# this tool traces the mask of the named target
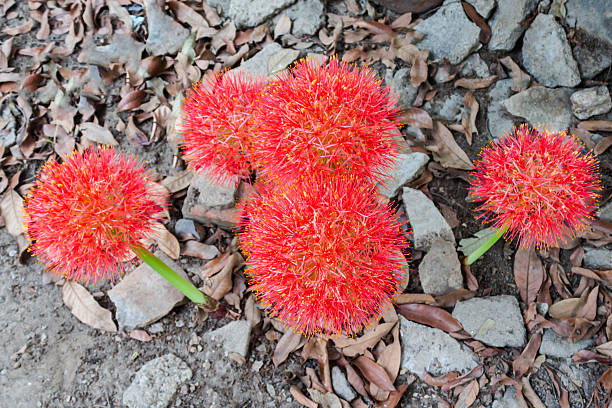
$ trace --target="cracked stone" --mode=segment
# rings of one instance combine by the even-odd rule
[[[428,251],[432,243],[438,239],[445,240],[454,243],[455,239],[452,230],[447,222],[436,207],[433,202],[420,191],[407,187],[403,188],[402,200],[412,228],[415,249]]]
[[[507,111],[516,116],[523,118],[528,122],[532,124],[547,124],[552,131],[562,131],[568,129],[572,122],[573,115],[571,109],[569,90],[562,88],[552,89],[539,86],[535,86],[516,94],[501,102]]]
[[[419,277],[424,293],[435,295],[443,295],[463,287],[463,279],[461,271],[461,265],[454,244],[444,240],[436,240],[432,244],[428,252],[426,253],[418,267]]]
[[[418,178],[423,172],[429,160],[428,155],[420,152],[416,152],[412,153],[400,153],[396,160],[393,168],[387,173],[388,177],[385,180],[385,185],[378,184],[378,189],[381,194],[388,198],[395,196],[400,190],[402,186]]]
[[[500,1],[490,23],[492,35],[488,45],[489,50],[499,50],[508,51],[512,50],[525,29],[525,25],[520,24],[537,8],[538,0],[517,0],[509,1]]]

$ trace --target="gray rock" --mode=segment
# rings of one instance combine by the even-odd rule
[[[433,58],[438,59],[446,58],[453,64],[457,64],[467,57],[471,53],[479,48],[479,35],[480,29],[468,19],[460,3],[453,0],[447,0],[437,12],[416,26],[415,30],[424,34],[424,38],[419,44],[419,49],[429,49]],[[450,37],[454,41],[449,41]]]
[[[461,76],[468,77],[472,77],[474,76],[482,78],[490,76],[490,72],[488,67],[484,60],[483,61],[479,54],[474,53],[464,61],[463,69],[460,72]]]
[[[136,374],[133,381],[123,394],[123,403],[130,408],[166,408],[175,392],[181,384],[192,377],[192,372],[185,362],[172,354],[168,354],[145,363],[142,367]]]
[[[331,371],[332,380],[332,384],[334,392],[343,399],[349,402],[356,398],[357,395],[349,383],[345,375],[342,371],[338,366],[334,366]]]
[[[473,352],[446,333],[440,330],[412,322],[399,315],[402,353],[401,370],[407,370],[423,379],[424,370],[436,376],[452,371],[466,372],[477,365],[477,357]]]
[[[196,203],[206,207],[223,208],[229,208],[233,206],[235,201],[237,189],[237,183],[232,182],[223,184],[217,184],[206,174],[198,174],[193,180],[188,190],[187,196],[183,208],[184,210],[186,205]]]
[[[525,25],[520,24],[526,19],[528,15],[534,11],[538,3],[538,0],[515,0],[513,1],[500,1],[496,10],[490,23],[492,34],[488,47],[491,50],[500,50],[509,51],[513,49],[517,41],[525,29]]]
[[[192,235],[197,241],[201,240],[201,234],[194,221],[190,219],[179,219],[176,223],[174,228],[175,234],[179,237],[186,235]]]
[[[585,247],[585,252],[583,260],[583,265],[588,268],[599,269],[612,269],[612,250],[604,248],[599,248]]]
[[[612,201],[610,201],[604,206],[600,209],[599,213],[599,217],[600,219],[605,221],[612,222]]]
[[[537,86],[535,86],[516,94],[502,102],[507,111],[516,116],[523,118],[532,125],[547,124],[551,130],[556,131],[566,130],[571,125],[573,116],[571,110],[570,97],[569,91],[563,88],[553,89]]]
[[[526,331],[517,299],[512,296],[505,295],[481,298],[474,298],[457,303],[452,314],[475,339],[493,347],[524,347]]]
[[[445,98],[435,99],[425,104],[424,109],[429,112],[432,118],[442,118],[449,122],[453,122],[460,121],[462,116],[465,112],[465,108],[463,104],[463,96],[459,93],[454,93]]]
[[[129,35],[115,34],[110,44],[102,46],[96,46],[92,42],[85,47],[83,52],[79,57],[79,61],[97,65],[104,67],[108,67],[109,61],[118,61],[126,63],[126,68],[131,72],[136,72],[142,53],[145,48],[145,44],[137,41]]]
[[[253,75],[268,76],[271,74],[268,70],[268,62],[270,57],[283,49],[278,43],[269,43],[260,51],[252,57],[242,63],[235,71],[243,71]]]
[[[325,16],[325,4],[320,0],[304,0],[298,2],[284,11],[292,21],[292,34],[297,37],[301,37],[307,35],[315,35],[323,23]]]
[[[296,2],[296,0],[231,0],[227,15],[233,20],[238,29],[254,27],[262,23],[269,18]]]
[[[586,79],[591,79],[612,65],[612,59],[610,51],[606,52],[600,49],[593,49],[589,48],[585,45],[580,45],[573,48],[573,54],[577,62],[582,77]]]
[[[538,353],[553,357],[564,358],[570,358],[579,351],[590,347],[593,343],[593,339],[585,339],[572,343],[560,336],[551,329],[546,329],[542,338],[542,342]]]
[[[411,85],[410,76],[410,68],[402,68],[393,74],[392,70],[388,69],[385,75],[385,83],[398,95],[398,106],[405,108],[411,107],[417,95],[418,89]]]
[[[467,2],[471,4],[482,17],[486,19],[490,16],[491,12],[495,7],[496,3],[496,0],[467,0]]]
[[[420,152],[416,152],[412,153],[400,153],[396,159],[394,167],[387,173],[389,177],[385,181],[384,186],[379,184],[378,187],[378,191],[383,195],[388,198],[395,196],[403,185],[416,179],[422,174],[429,160],[428,155]]]
[[[17,135],[17,121],[15,117],[11,111],[9,104],[3,104],[2,109],[0,112],[0,117],[9,121],[4,127],[0,133],[0,143],[5,147],[9,147],[16,143]]]
[[[443,295],[463,287],[463,279],[461,271],[461,265],[454,244],[447,241],[439,239],[433,242],[428,252],[426,253],[418,267],[419,276],[424,293],[435,295]]]
[[[522,51],[522,59],[525,69],[536,78],[539,82],[548,87],[555,87],[560,86],[573,87],[579,84],[581,80],[577,64],[573,57],[565,32],[553,15],[538,14],[525,34]]]
[[[206,0],[207,4],[214,8],[215,8],[221,12],[221,14],[226,15],[228,14],[231,1],[232,0]]]
[[[426,197],[421,191],[406,187],[403,190],[402,199],[413,231],[414,245],[415,249],[428,251],[435,240],[440,239],[454,243],[455,239],[452,230],[447,222],[431,200]]]
[[[173,308],[184,300],[185,296],[164,278],[149,266],[143,263],[127,275],[107,293],[116,308],[116,318],[121,328],[129,329],[146,326],[158,320],[170,312]],[[155,255],[185,279],[189,280],[184,271],[161,251],[156,251]]]
[[[239,354],[246,358],[248,352],[248,348],[250,340],[251,326],[250,322],[246,320],[236,320],[220,328],[206,334],[202,337],[220,343],[227,354],[233,352]]]
[[[158,334],[163,332],[164,330],[163,324],[159,322],[153,324],[148,328],[148,332],[151,334]]]
[[[594,116],[607,113],[612,109],[612,103],[609,92],[606,86],[599,86],[597,87],[589,88],[578,91],[572,94],[570,98],[574,115],[579,119],[584,120]]]
[[[581,0],[569,0],[566,4],[567,16],[569,18],[575,19],[577,27],[581,28],[589,34],[598,38],[612,46],[612,2],[609,0],[591,0],[587,1]]]
[[[313,388],[309,388],[308,391],[310,397],[315,403],[319,404],[321,408],[342,408],[343,406],[338,396],[331,392],[323,393]]]
[[[168,15],[164,13],[162,9],[155,0],[147,0],[144,2],[148,28],[148,35],[146,43],[146,49],[150,54],[155,55],[173,54],[180,50],[186,40],[189,36],[189,30],[183,27]]]
[[[505,393],[501,399],[497,399],[493,401],[492,408],[521,408],[518,400],[516,397],[516,393],[514,387],[507,387]]]
[[[491,138],[497,138],[511,132],[515,124],[514,120],[511,115],[502,104],[503,101],[510,97],[512,93],[511,89],[513,81],[509,79],[497,81],[495,85],[489,93],[490,101],[487,111],[487,126]]]

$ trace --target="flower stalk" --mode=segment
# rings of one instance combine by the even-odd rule
[[[468,255],[464,260],[464,264],[469,266],[481,257],[485,253],[504,235],[508,228],[508,225],[500,230],[498,230],[487,240],[478,248],[473,252]]]

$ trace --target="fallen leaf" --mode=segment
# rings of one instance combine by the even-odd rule
[[[525,397],[530,403],[533,408],[547,408],[542,402],[535,391],[533,389],[529,381],[529,376],[521,379],[522,388],[522,392]]]
[[[545,272],[540,259],[533,248],[526,248],[520,247],[515,254],[514,267],[514,272],[515,282],[519,290],[521,297],[525,303],[529,304],[535,300],[544,280]]]
[[[291,29],[292,23],[291,19],[286,14],[282,14],[279,19],[274,29],[274,39],[275,39],[283,35],[290,33]]]
[[[378,402],[375,406],[375,408],[393,408],[397,406],[406,390],[407,390],[410,384],[415,381],[416,377],[412,376],[411,380],[407,383],[402,384],[397,387],[397,391],[390,392],[389,397],[384,401]],[[353,404],[353,408],[357,408],[354,406]],[[367,405],[364,406],[367,407]]]
[[[450,130],[439,121],[434,121],[432,135],[435,144],[432,146],[426,146],[428,150],[432,151],[434,157],[442,166],[466,170],[473,170],[474,167],[467,155],[457,144]]]
[[[392,383],[394,382],[398,375],[401,363],[401,347],[399,335],[399,329],[397,325],[392,331],[393,337],[393,343],[387,345],[378,358],[377,363],[385,369]]]
[[[272,74],[278,72],[284,69],[288,66],[297,58],[299,54],[299,50],[283,49],[270,56],[268,60],[267,67],[267,73]]]
[[[536,333],[532,335],[532,336],[527,345],[522,352],[519,357],[512,362],[512,366],[515,378],[519,378],[523,376],[529,369],[532,365],[534,361],[541,344],[542,337],[541,333]]]
[[[455,81],[454,88],[461,87],[472,90],[479,89],[487,88],[494,82],[497,77],[495,74],[486,78],[461,78]]]
[[[143,342],[148,342],[152,340],[151,336],[145,331],[143,330],[135,329],[137,330],[133,330],[129,333],[129,337],[136,340]]]
[[[417,303],[421,303],[432,304],[436,303],[436,299],[432,296],[428,294],[416,293],[402,293],[394,297],[394,301],[396,304]]]
[[[218,31],[215,29],[210,27],[205,19],[198,13],[190,7],[180,1],[173,1],[175,0],[166,2],[177,18],[181,22],[187,24],[192,27],[192,31],[196,32],[195,40],[205,37],[211,37]]]
[[[593,320],[596,318],[597,310],[597,301],[599,293],[599,284],[592,289],[586,297],[586,301],[584,303],[576,313],[576,317],[583,318],[589,320]]]
[[[608,132],[612,132],[612,121],[598,120],[591,120],[589,121],[583,121],[578,124],[578,128],[586,130],[592,132],[601,131]]]
[[[230,44],[233,48],[233,42],[236,36],[236,27],[233,21],[229,20],[212,38],[211,45],[211,51],[216,55],[221,48]]]
[[[200,275],[203,279],[203,283],[201,288],[203,292],[217,300],[222,299],[231,289],[233,284],[232,279],[233,268],[239,263],[239,257],[237,253],[228,253],[223,256],[218,257],[207,263]],[[210,266],[209,264],[214,264]]]
[[[272,360],[276,368],[280,364],[286,360],[290,353],[296,350],[301,346],[302,336],[300,333],[296,333],[291,330],[287,330],[281,338],[277,344],[273,354]]]
[[[511,75],[513,82],[511,89],[514,91],[519,92],[527,88],[531,80],[531,76],[522,71],[518,65],[514,61],[509,55],[499,60],[507,68],[511,70]]]
[[[25,226],[24,205],[24,201],[20,195],[14,190],[10,188],[5,194],[0,203],[0,208],[2,212],[2,216],[6,224],[7,231],[14,237],[16,237],[26,232]]]
[[[118,146],[118,142],[114,138],[111,132],[107,129],[97,124],[91,122],[87,122],[79,125],[79,129],[83,136],[90,140],[90,141],[106,145],[114,146]]]
[[[401,122],[401,123],[414,128],[420,128],[433,129],[433,122],[428,112],[422,109],[413,107],[409,107],[401,112],[398,118]]]
[[[120,112],[132,110],[136,109],[140,107],[146,95],[146,90],[133,90],[123,96],[117,106],[117,111]]]
[[[468,382],[473,379],[480,377],[484,372],[484,365],[480,364],[464,374],[448,381],[441,386],[442,391],[448,391],[454,388],[464,384]]]
[[[551,317],[555,319],[576,317],[577,313],[580,309],[586,302],[584,298],[568,298],[557,302],[550,306],[548,313]]]
[[[112,315],[110,311],[102,307],[97,303],[92,295],[81,285],[73,281],[68,280],[63,283],[62,290],[62,297],[65,304],[77,319],[86,324],[94,328],[110,332],[116,332],[117,328],[112,319]]]
[[[573,362],[579,364],[583,364],[588,363],[595,362],[608,365],[612,364],[612,357],[610,357],[596,353],[590,350],[579,350],[572,358]]]
[[[441,307],[454,307],[458,301],[461,301],[473,298],[477,292],[463,288],[461,288],[441,296],[435,296],[435,305]]]
[[[212,259],[219,255],[219,250],[215,246],[211,245],[204,244],[195,240],[188,240],[185,244],[180,253],[183,255],[208,260]]]
[[[354,363],[366,379],[374,384],[381,389],[387,391],[396,391],[396,390],[392,382],[384,368],[371,359],[365,356],[359,356],[354,362]]]
[[[347,356],[352,357],[358,354],[362,354],[366,350],[376,345],[380,339],[388,333],[395,325],[395,323],[383,323],[378,325],[374,325],[366,329],[361,337],[355,338],[351,338],[340,335],[333,338],[335,346],[341,349],[342,353]]]
[[[428,69],[427,60],[429,56],[429,50],[420,50],[411,61],[411,67],[410,71],[411,83],[417,89],[421,84],[427,80],[428,74]]]
[[[455,405],[455,408],[467,408],[471,406],[474,402],[479,394],[480,388],[477,380],[475,378],[467,385],[459,395],[459,397]]]
[[[397,307],[400,313],[407,319],[418,323],[427,325],[444,331],[450,333],[459,331],[463,329],[462,325],[447,311],[438,307],[422,304],[402,304]]]
[[[354,25],[358,27],[363,28],[369,31],[374,34],[385,34],[390,36],[394,35],[393,29],[385,24],[374,21],[369,21],[361,20],[355,22]]]
[[[403,14],[396,19],[391,23],[391,29],[407,28],[410,24],[412,21],[412,12],[408,12]]]
[[[180,245],[177,238],[169,231],[166,228],[163,224],[157,222],[152,232],[151,237],[163,252],[171,258],[177,260],[180,254]]]
[[[612,367],[609,367],[603,374],[596,383],[596,388],[593,394],[594,395],[595,403],[596,408],[600,408],[609,407],[612,403]]]
[[[459,372],[455,371],[449,372],[437,377],[435,377],[430,374],[424,369],[423,379],[428,385],[438,387],[451,383],[459,377]]]
[[[463,10],[470,20],[476,24],[480,29],[479,37],[479,41],[484,44],[488,43],[490,39],[492,34],[491,29],[487,23],[485,18],[480,15],[472,5],[464,1],[462,1]]]
[[[470,110],[469,116],[464,115],[462,119],[462,123],[467,140],[470,145],[472,144],[472,137],[473,133],[479,134],[476,127],[476,121],[479,108],[479,104],[471,92],[467,92],[464,96],[463,102],[465,107]]]
[[[609,136],[602,138],[595,146],[593,150],[595,154],[599,155],[603,154],[606,150],[612,146],[612,136]]]
[[[179,173],[167,177],[161,181],[161,184],[166,187],[169,193],[172,194],[188,188],[195,174],[190,170],[184,170]]]
[[[318,408],[319,406],[317,403],[308,398],[294,385],[293,385],[291,386],[290,387],[290,392],[297,402],[304,406],[308,408]]]
[[[33,27],[34,26],[34,22],[32,19],[28,19],[27,21],[22,24],[18,26],[12,27],[8,27],[3,29],[2,32],[11,36],[15,36],[29,32]]]
[[[600,353],[609,357],[612,357],[612,341],[608,341],[608,342],[602,344],[596,347],[596,350]]]

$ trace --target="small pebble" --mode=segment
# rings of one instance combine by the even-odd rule
[[[274,398],[275,396],[276,398],[276,393],[274,388],[270,383],[266,384],[266,389],[269,395]]]
[[[255,372],[259,372],[259,371],[262,367],[263,366],[263,362],[258,360],[253,363],[251,370]]]
[[[163,332],[164,328],[162,323],[155,323],[150,326],[148,331],[149,331],[150,334],[157,334]]]
[[[182,320],[178,320],[177,322],[176,320],[176,326],[177,328],[181,328],[185,326],[185,324]]]
[[[18,251],[14,249],[10,249],[8,252],[8,256],[11,257],[15,257],[18,253]]]

